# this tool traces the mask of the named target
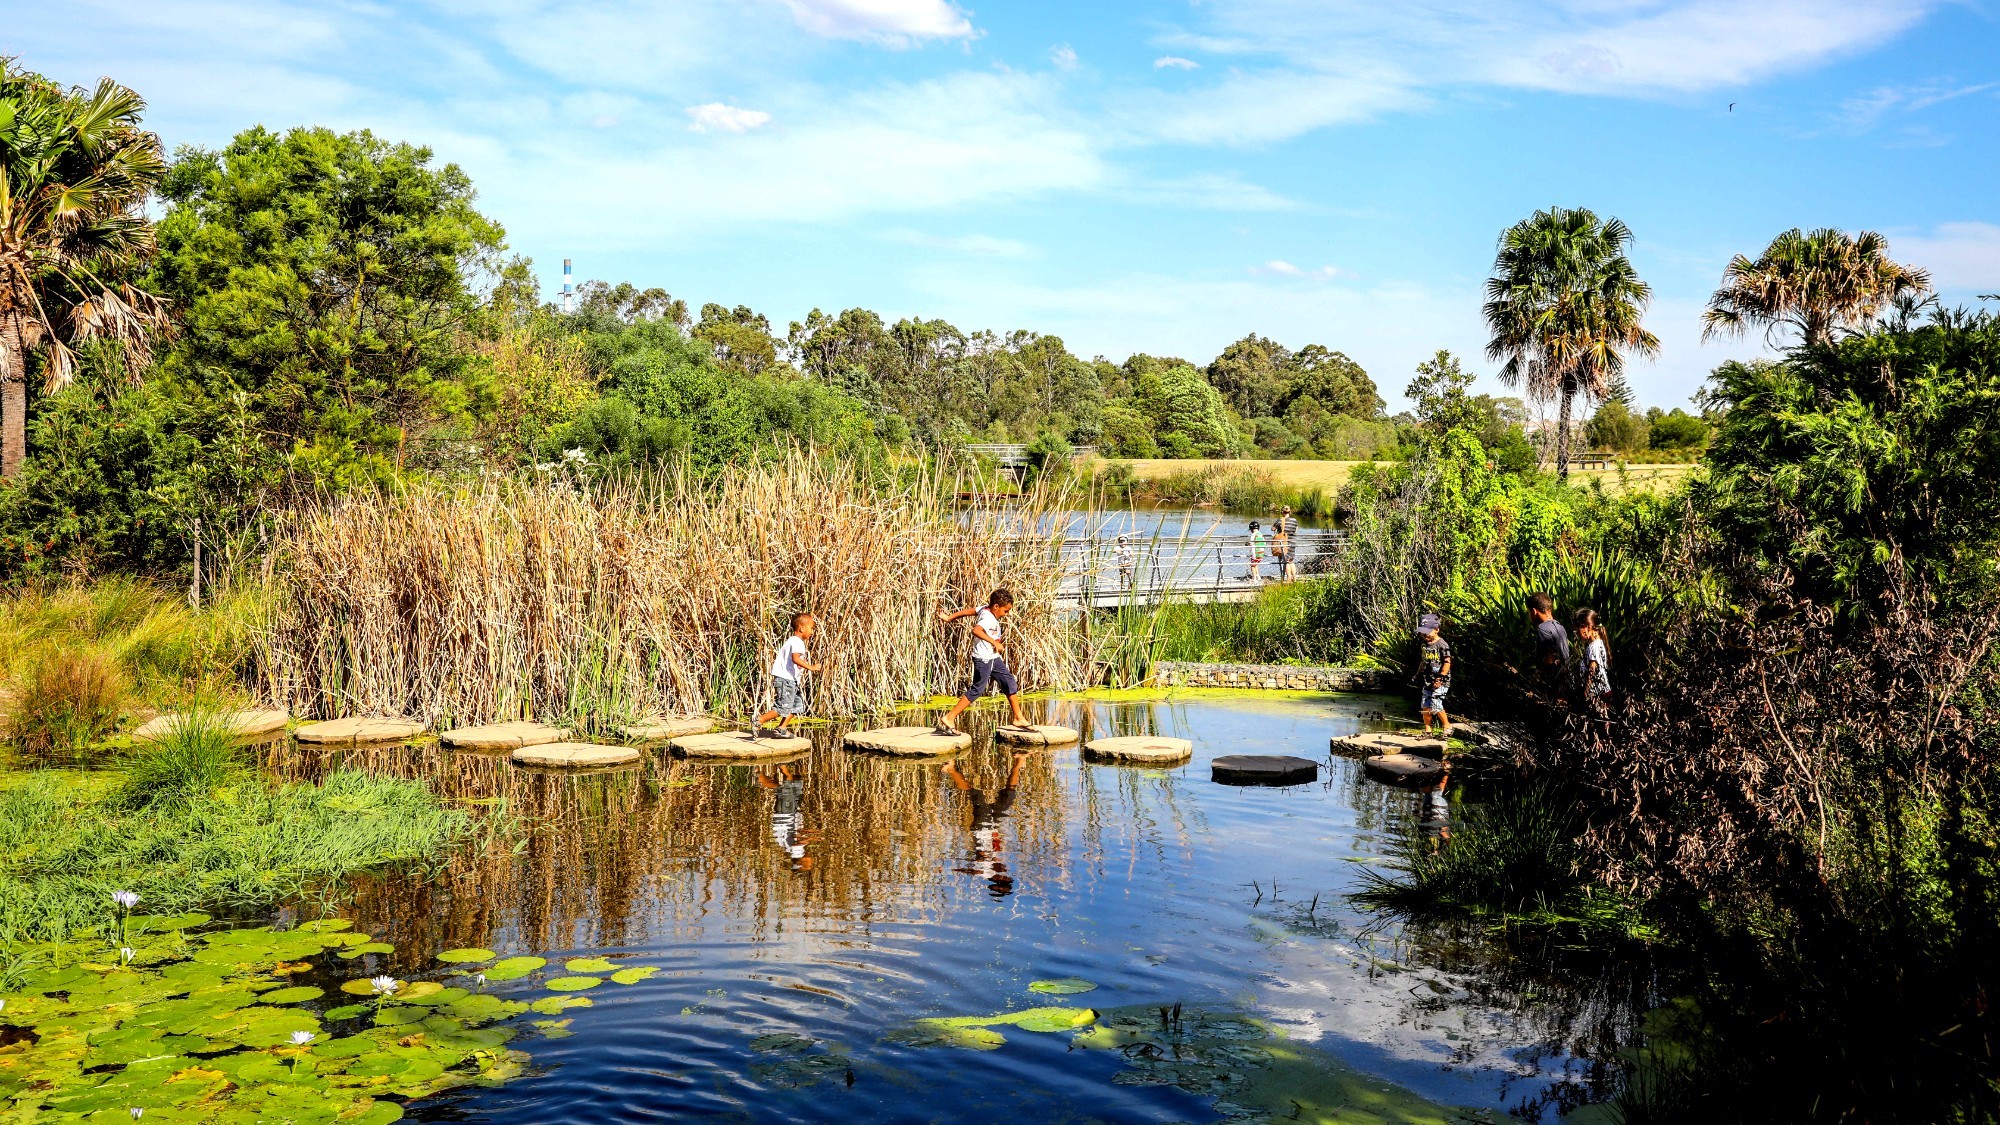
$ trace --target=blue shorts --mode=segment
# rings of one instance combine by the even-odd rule
[[[783,716],[803,715],[806,709],[802,684],[797,680],[773,675],[773,710]]]
[[[973,660],[974,672],[971,683],[961,696],[969,701],[983,697],[990,685],[998,688],[1003,695],[1011,696],[1019,694],[1018,682],[1006,665],[1004,657],[997,657],[992,660]]]
[[[1444,701],[1449,691],[1449,680],[1433,688],[1427,681],[1421,689],[1419,710],[1424,711],[1437,711],[1444,710]]]

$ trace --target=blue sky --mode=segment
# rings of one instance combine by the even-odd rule
[[[956,4],[948,0],[425,0],[307,4],[270,0],[65,0],[9,6],[0,51],[66,82],[111,75],[141,91],[167,143],[220,145],[242,127],[324,124],[428,144],[473,174],[483,204],[554,292],[564,255],[587,277],[662,286],[693,303],[751,304],[782,327],[814,306],[945,317],[962,327],[1053,331],[1081,355],[1176,354],[1203,361],[1245,331],[1341,349],[1363,362],[1393,402],[1417,361],[1446,346],[1484,370],[1478,296],[1499,230],[1541,206],[1580,205],[1623,218],[1636,232],[1635,262],[1657,292],[1649,322],[1665,350],[1631,374],[1642,401],[1681,402],[1721,359],[1758,352],[1760,340],[1701,344],[1698,314],[1730,254],[1756,251],[1786,226],[1880,229],[1899,259],[1929,268],[1949,300],[2000,289],[2000,0],[1936,3],[1883,0],[1173,0],[1169,2]]]

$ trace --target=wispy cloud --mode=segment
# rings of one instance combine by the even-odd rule
[[[1016,260],[1038,257],[1039,251],[1025,242],[976,233],[952,236],[942,236],[909,229],[896,229],[884,232],[885,239],[903,244],[967,255]]]
[[[1048,53],[1053,64],[1059,69],[1066,71],[1075,70],[1078,65],[1078,54],[1068,43],[1053,46]]]
[[[800,26],[813,34],[832,38],[866,40],[897,47],[910,46],[928,39],[967,39],[978,34],[965,13],[947,0],[786,0]]]
[[[1922,84],[1878,87],[1844,100],[1836,116],[1837,122],[1848,131],[1858,133],[1870,131],[1892,114],[1914,114],[1934,106],[1969,96],[2000,89],[2000,82],[1965,84],[1950,82],[1934,82]]]
[[[1890,234],[1894,259],[1931,271],[1934,286],[1948,297],[2000,292],[2000,225],[1980,221],[1943,222],[1926,233]]]
[[[700,132],[716,131],[743,134],[769,123],[772,115],[764,111],[742,108],[718,102],[689,107],[685,112],[692,120],[691,129]]]
[[[1156,58],[1153,63],[1154,69],[1176,69],[1193,70],[1201,67],[1198,62],[1184,57],[1168,55]]]
[[[1308,270],[1283,259],[1272,259],[1263,263],[1249,267],[1248,271],[1252,275],[1330,280],[1340,275],[1341,271],[1332,265],[1328,265]]]

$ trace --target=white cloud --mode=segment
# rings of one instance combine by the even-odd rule
[[[1282,259],[1273,259],[1248,268],[1251,275],[1302,278],[1309,278],[1317,280],[1330,280],[1341,275],[1341,271],[1330,265],[1323,266],[1309,270]]]
[[[768,112],[737,107],[718,102],[688,107],[686,113],[692,120],[691,129],[700,132],[720,131],[738,134],[743,134],[769,123],[772,115]]]
[[[1979,294],[2000,292],[2000,225],[1976,221],[1940,223],[1929,234],[1891,234],[1890,241],[1892,255],[1896,260],[1928,270],[1938,291],[1950,299],[1960,299]]]
[[[1187,58],[1169,55],[1156,58],[1153,63],[1154,69],[1175,69],[1194,70],[1200,67],[1200,63]]]
[[[1851,132],[1865,132],[1873,128],[1891,113],[1915,113],[1942,103],[2000,88],[2000,81],[1976,84],[1940,83],[1879,87],[1844,100],[1837,115],[1838,123]]]
[[[1391,69],[1356,69],[1343,72],[1304,72],[1279,69],[1234,73],[1207,87],[1179,92],[1152,91],[1126,102],[1119,113],[1133,140],[1197,144],[1245,145],[1284,139],[1330,125],[1367,120],[1389,110],[1417,108],[1429,101],[1407,78]]]
[[[947,0],[785,0],[801,27],[813,34],[831,38],[867,40],[893,46],[909,46],[926,39],[968,39],[978,34],[965,13]]]
[[[884,237],[891,241],[921,247],[977,256],[1015,260],[1039,257],[1039,251],[1025,242],[977,233],[957,236],[940,236],[907,229],[884,231]]]
[[[1076,69],[1078,62],[1078,56],[1076,52],[1069,44],[1065,43],[1051,48],[1049,53],[1051,59],[1055,66],[1062,70],[1068,71]]]

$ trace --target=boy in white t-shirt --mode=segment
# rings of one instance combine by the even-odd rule
[[[814,634],[816,623],[811,613],[794,614],[791,633],[780,646],[770,670],[773,700],[772,709],[758,716],[751,735],[753,741],[761,737],[766,723],[778,718],[777,730],[783,732],[805,709],[803,681],[804,674],[821,671],[822,665],[811,662],[806,644]]]
[[[1034,728],[1027,723],[1019,704],[1019,687],[1003,656],[1005,623],[1013,607],[1013,596],[1003,588],[992,591],[987,605],[943,613],[940,618],[947,623],[970,617],[977,617],[974,627],[973,672],[971,682],[947,715],[936,724],[935,731],[940,734],[957,734],[955,720],[986,692],[989,685],[996,687],[1005,695],[1010,708],[1014,729],[1031,732]]]

